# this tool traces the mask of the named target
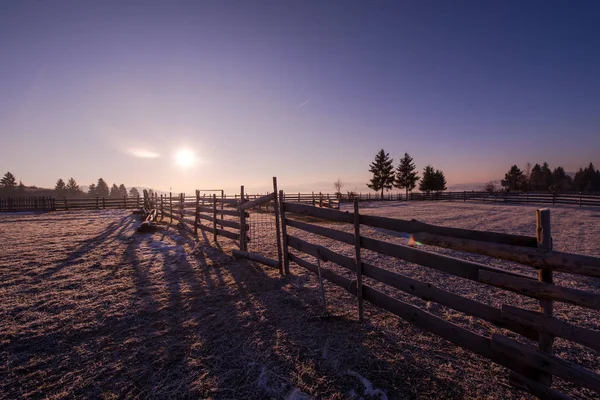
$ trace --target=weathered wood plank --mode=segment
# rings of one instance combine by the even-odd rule
[[[543,282],[512,276],[502,273],[482,269],[479,273],[479,281],[537,299],[549,299],[577,305],[598,310],[600,310],[600,295],[593,293],[580,290],[563,287]]]
[[[268,258],[260,254],[253,252],[244,251],[238,250],[233,250],[232,253],[235,258],[240,258],[245,259],[263,264],[275,268],[279,268],[279,261]]]
[[[502,335],[496,334],[492,334],[491,345],[493,350],[501,353],[508,354],[513,358],[525,364],[542,371],[562,378],[590,389],[600,392],[600,375],[570,362],[539,350],[532,346],[522,344]]]
[[[460,259],[407,246],[390,243],[370,238],[362,237],[361,242],[363,248],[387,255],[402,259],[411,263],[423,265],[432,268],[457,276],[475,281],[479,281],[479,270],[491,271],[518,277],[525,279],[532,279],[525,276],[491,267],[481,264]]]
[[[537,243],[536,238],[525,236],[500,233],[452,228],[433,225],[428,224],[414,220],[404,220],[368,215],[361,215],[360,220],[361,224],[385,229],[398,232],[414,233],[419,232],[425,232],[439,235],[465,239],[477,240],[487,242],[501,243],[529,247],[536,247]]]
[[[276,195],[275,193],[271,193],[266,195],[265,195],[258,198],[254,200],[246,202],[238,206],[238,210],[243,211],[269,202],[274,200],[274,199]]]
[[[539,312],[531,311],[503,304],[501,312],[503,318],[529,328],[546,332],[555,336],[569,340],[600,352],[600,331],[583,328],[555,318],[547,316]]]
[[[240,216],[240,212],[235,209],[222,209],[224,210],[218,209],[217,212],[219,214],[238,217]],[[200,206],[199,209],[200,212],[211,213],[213,212],[213,208]],[[250,216],[248,215],[250,214],[246,213],[246,217]]]
[[[346,212],[324,208],[321,208],[303,204],[285,202],[285,211],[291,213],[301,215],[310,216],[331,221],[342,222],[353,224],[354,219],[353,214]]]
[[[350,233],[337,230],[320,226],[299,221],[288,218],[286,218],[286,224],[289,226],[309,232],[336,240],[346,243],[350,245],[354,245],[354,236]]]
[[[441,236],[423,232],[418,232],[413,234],[415,241],[425,244],[500,258],[537,268],[547,268],[552,270],[574,274],[596,277],[600,277],[600,258],[574,254],[551,251],[547,252],[542,252],[537,249],[510,245]]]

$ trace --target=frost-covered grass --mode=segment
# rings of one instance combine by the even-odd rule
[[[365,324],[356,322],[356,300],[340,288],[326,283],[329,317],[324,317],[318,278],[292,264],[292,276],[281,278],[276,270],[235,260],[228,255],[236,243],[224,238],[212,244],[212,234],[196,237],[162,223],[155,234],[136,234],[137,221],[130,214],[119,211],[76,211],[39,214],[0,214],[0,398],[56,398],[77,397],[100,398],[306,398],[310,395],[326,398],[522,398],[522,394],[507,386],[505,370],[376,308],[367,305]],[[361,212],[452,226],[534,235],[536,207],[438,203],[367,203]],[[556,249],[599,256],[600,211],[563,207],[552,208],[553,235]],[[536,302],[505,292],[453,279],[432,270],[364,252],[375,264],[497,306],[506,303],[535,308]],[[439,306],[406,296],[371,281],[366,282],[441,317],[486,335],[496,330],[492,326]],[[598,354],[557,341],[558,354],[599,371]],[[586,313],[557,305],[558,316],[595,329],[599,324],[598,312]],[[598,291],[598,280],[575,280],[557,273],[557,283]],[[533,275],[530,269],[477,256],[460,256]],[[364,228],[364,234],[405,244],[406,238],[380,230]],[[318,243],[351,256],[353,249],[319,238]],[[560,387],[577,396],[593,398],[591,393],[559,383]],[[337,229],[351,229],[343,224],[331,224]],[[307,241],[317,240],[314,236],[301,234]],[[347,273],[327,263],[323,266]],[[274,256],[273,248],[264,251]]]

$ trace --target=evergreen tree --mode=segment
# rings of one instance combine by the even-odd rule
[[[436,186],[436,180],[435,171],[432,166],[428,165],[424,168],[422,177],[419,183],[419,190],[422,192],[427,192],[434,191]]]
[[[570,190],[572,186],[572,181],[571,177],[566,174],[564,168],[559,165],[552,173],[552,184],[549,188],[553,191],[563,191]]]
[[[540,189],[545,191],[549,190],[549,189],[552,184],[552,171],[551,171],[547,162],[544,162],[540,170],[541,172]]]
[[[393,185],[395,176],[394,172],[393,161],[385,151],[381,149],[376,156],[373,163],[371,163],[369,171],[373,174],[373,177],[367,185],[370,188],[375,191],[381,191],[381,198],[383,199],[384,190],[390,190]]]
[[[444,175],[442,171],[440,170],[436,170],[434,174],[434,189],[432,190],[439,191],[443,191],[447,189],[446,184],[446,180]]]
[[[55,186],[55,191],[57,196],[63,196],[65,193],[65,186],[66,188],[65,182],[61,179],[63,178],[59,178]]]
[[[139,196],[139,192],[137,188],[133,187],[129,190],[129,196],[133,198],[137,198]]]
[[[513,165],[509,171],[509,172],[505,174],[505,179],[501,181],[501,185],[509,191],[518,191],[522,186],[525,179],[524,175],[517,165]],[[533,169],[532,172],[533,175]]]
[[[96,185],[93,183],[89,185],[88,191],[88,195],[92,197],[96,197],[97,196],[97,192]]]
[[[101,178],[99,178],[97,183],[96,186],[96,195],[99,197],[108,197],[109,195],[109,188],[106,182]]]
[[[404,188],[406,191],[406,197],[408,201],[408,197],[409,191],[411,191],[415,188],[419,178],[417,174],[415,165],[413,162],[413,158],[406,152],[404,156],[400,161],[400,163],[397,168],[393,185],[400,189]]]
[[[110,192],[109,197],[116,198],[120,197],[119,194],[119,189],[117,185],[115,184],[113,184],[110,190]]]
[[[574,178],[574,186],[577,191],[589,191],[600,190],[600,176],[591,161],[588,167],[579,169]]]
[[[128,193],[126,188],[124,184],[121,184],[118,189],[119,189],[119,197],[124,198],[122,197],[127,197]]]
[[[22,181],[19,181],[19,185],[17,186],[17,190],[21,195],[25,192],[26,188],[24,184],[23,185]]]
[[[75,180],[71,177],[68,181],[66,187],[65,186],[66,191],[69,196],[78,196],[81,192],[79,185],[77,184]]]
[[[17,185],[15,176],[10,172],[6,172],[6,173],[0,181],[0,187],[5,190],[7,191],[11,191],[15,189]]]
[[[541,167],[540,165],[536,163],[532,169],[529,178],[529,186],[531,190],[536,191],[541,189],[542,185],[542,172]]]

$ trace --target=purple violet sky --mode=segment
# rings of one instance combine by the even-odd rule
[[[0,172],[10,171],[26,184],[52,188],[58,178],[74,177],[80,185],[89,185],[102,176],[107,182],[189,192],[198,188],[235,190],[243,183],[249,190],[266,191],[273,176],[278,176],[280,189],[333,191],[333,181],[339,178],[346,182],[345,190],[367,191],[368,165],[382,147],[396,160],[406,152],[413,156],[419,170],[429,163],[445,172],[449,185],[500,179],[512,164],[544,162],[574,171],[592,161],[600,167],[600,1],[199,1],[48,1],[4,0],[0,4]]]

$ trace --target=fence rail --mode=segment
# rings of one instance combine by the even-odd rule
[[[600,309],[600,294],[560,286],[552,283],[552,270],[595,277],[600,276],[600,258],[555,252],[551,249],[549,210],[537,210],[537,237],[532,237],[450,228],[388,218],[359,215],[357,198],[354,213],[336,211],[300,204],[295,200],[281,202],[284,251],[284,263],[287,271],[292,262],[347,290],[358,299],[359,318],[362,318],[362,302],[367,301],[402,318],[419,327],[512,370],[510,381],[514,386],[542,398],[568,398],[551,387],[551,377],[556,376],[600,393],[600,375],[552,354],[553,337],[559,337],[596,350],[600,349],[600,331],[588,329],[554,318],[552,314],[552,301],[558,301],[596,310]],[[540,300],[540,312],[525,310],[506,304],[499,308],[465,297],[371,264],[362,259],[358,249],[365,249]],[[479,318],[539,342],[539,348],[523,344],[500,334],[484,337],[388,295],[362,282],[361,275],[427,301],[432,301],[468,315]],[[428,244],[506,259],[537,268],[540,272],[537,279],[457,258],[363,236],[360,232],[360,225],[371,226],[408,233]],[[333,239],[357,248],[356,256],[352,258],[287,233],[287,226],[316,235],[315,242],[320,242],[319,236]],[[354,234],[297,219],[306,216],[327,222],[354,224]],[[331,262],[357,275],[355,279],[348,278],[329,268],[324,268],[305,259],[301,255],[316,257],[317,261]]]
[[[415,201],[457,201],[515,203],[532,204],[562,204],[584,206],[600,206],[600,194],[595,194],[583,192],[566,192],[562,193],[540,192],[500,192],[466,191],[444,191],[427,193],[413,192],[408,194],[408,200]],[[407,201],[407,196],[403,193],[384,193],[383,199],[379,194],[371,193],[340,194],[318,193],[286,193],[283,201],[318,205],[320,199],[334,199],[338,202],[351,202],[355,197],[360,201]]]
[[[408,200],[415,201],[434,201],[498,203],[539,204],[566,205],[600,207],[600,194],[580,192],[550,193],[490,192],[472,191],[447,191],[427,193],[409,193]],[[105,197],[57,198],[45,197],[10,197],[0,198],[0,212],[35,211],[44,211],[78,209],[102,209],[113,208],[128,209],[141,207],[139,196],[135,198],[130,197],[120,198]],[[369,193],[358,193],[353,195],[329,193],[313,193],[285,193],[283,200],[290,203],[308,204],[324,208],[339,209],[341,202],[351,202],[355,197],[360,201],[407,201],[406,193],[386,193],[382,199],[380,195]],[[216,196],[218,202],[225,204],[237,204],[240,200],[240,194],[228,194],[222,193]],[[255,200],[264,195],[256,194],[247,195],[243,197],[249,201]],[[191,204],[195,202],[195,197],[187,196],[185,201]],[[207,199],[209,195],[205,194],[201,198]],[[157,200],[159,195],[155,195]]]

